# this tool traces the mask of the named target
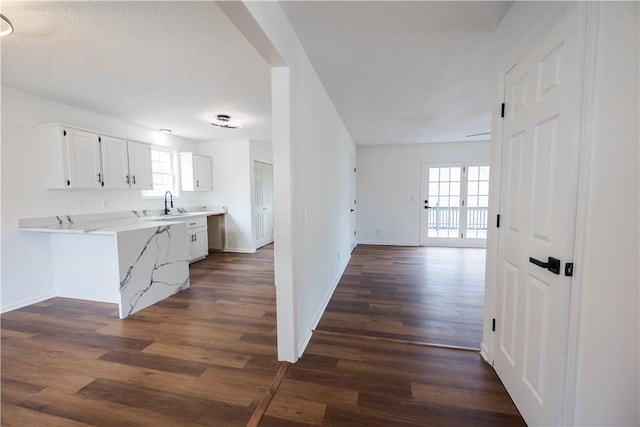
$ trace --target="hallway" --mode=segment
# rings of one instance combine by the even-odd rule
[[[360,245],[354,251],[350,262],[316,330],[358,336],[376,337],[414,342],[470,348],[479,350],[482,336],[485,270],[485,249],[468,248],[376,246]]]

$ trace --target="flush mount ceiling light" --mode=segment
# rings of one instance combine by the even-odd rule
[[[230,121],[231,116],[223,114],[219,114],[221,115],[217,115],[217,117],[215,120],[211,120],[210,123],[211,124],[215,126],[226,128],[240,128],[242,125],[238,123]]]
[[[4,15],[0,14],[0,37],[9,35],[13,33],[14,29],[10,21]]]

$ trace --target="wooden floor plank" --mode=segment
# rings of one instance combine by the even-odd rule
[[[192,287],[123,320],[118,319],[116,305],[55,298],[1,315],[2,426],[54,426],[115,425],[140,426],[246,426],[278,372],[273,251],[272,244],[253,254],[216,253],[190,266]],[[358,247],[303,357],[286,372],[258,426],[518,426],[524,424],[492,368],[475,352],[406,344],[408,338],[461,344],[477,341],[477,306],[476,272],[469,276],[450,271],[458,260],[466,264],[454,268],[477,271],[478,252],[455,254],[449,250],[429,251],[428,257],[415,248]],[[470,293],[468,298],[446,289],[452,283]]]

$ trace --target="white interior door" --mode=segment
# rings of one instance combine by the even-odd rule
[[[572,261],[575,224],[577,181],[579,92],[582,68],[580,64],[580,7],[572,6],[550,31],[535,43],[528,53],[505,76],[505,116],[503,125],[501,194],[497,280],[496,345],[494,352],[494,367],[527,423],[532,426],[559,424],[562,416],[571,278],[564,275],[566,263]],[[544,264],[550,261],[549,256],[560,260],[559,271],[555,272],[533,263],[536,259]]]
[[[349,200],[350,208],[350,237],[351,251],[356,247],[357,243],[356,226],[357,228],[356,214],[357,216],[356,207],[356,161],[354,157],[350,155],[350,202]]]
[[[273,204],[273,167],[271,164],[254,160],[253,183],[254,207],[254,236],[256,249],[273,242],[274,238],[273,223],[274,225]]]

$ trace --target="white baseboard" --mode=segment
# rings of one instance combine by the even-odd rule
[[[47,294],[42,294],[38,296],[26,299],[10,304],[6,306],[2,306],[1,313],[4,313],[18,309],[50,299],[56,297],[56,293],[45,293]]]
[[[482,342],[480,346],[480,353],[483,358],[488,364],[492,365],[492,361],[490,357],[490,353],[484,342]]]
[[[409,242],[387,241],[382,241],[364,240],[360,240],[359,239],[358,244],[365,245],[370,245],[393,246],[420,246],[418,242]]]
[[[237,253],[241,253],[252,254],[256,252],[256,250],[254,249],[246,249],[230,248],[226,248],[221,252]]]
[[[314,318],[309,329],[308,330],[303,339],[298,346],[297,351],[297,358],[299,359],[302,355],[312,337],[313,332],[317,326],[329,303],[332,297],[334,292],[338,285],[351,258],[350,252],[349,255],[342,264],[334,281],[331,287],[327,293],[324,300]]]

